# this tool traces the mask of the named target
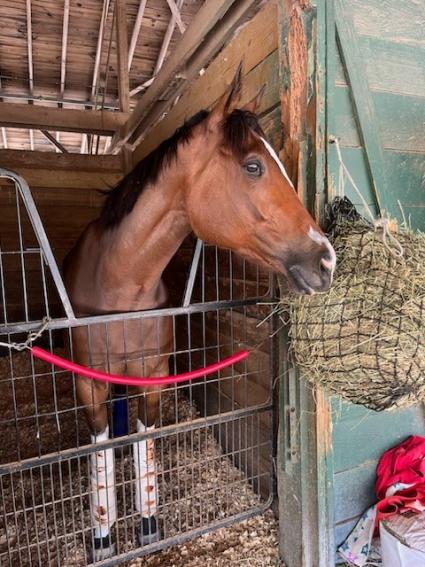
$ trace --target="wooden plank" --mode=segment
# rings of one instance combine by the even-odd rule
[[[0,152],[0,167],[15,169],[40,169],[61,170],[114,173],[121,171],[121,156],[102,155],[58,154],[47,152],[39,152],[35,151],[2,149]]]
[[[14,169],[26,180],[30,187],[49,187],[56,188],[61,186],[65,188],[85,187],[87,189],[109,189],[115,186],[122,177],[122,173],[93,172],[64,170],[42,169],[36,169],[20,167]],[[4,181],[0,179],[0,187]]]
[[[190,57],[202,43],[208,33],[223,16],[232,5],[235,0],[217,0],[214,2],[208,2],[204,3],[191,23],[187,31],[182,37],[175,49],[173,53],[164,64],[156,79],[146,93],[142,96],[125,125],[120,128],[119,134],[115,140],[117,147],[127,142],[142,120],[164,90],[186,63]]]
[[[362,59],[366,72],[369,85],[372,92],[379,91],[420,97],[419,101],[425,97],[425,48],[401,44],[377,38],[359,36],[359,48],[362,54]],[[336,58],[336,85],[347,85],[346,79],[340,58]]]
[[[368,461],[373,461],[376,465],[383,452],[403,441],[414,432],[419,435],[424,435],[425,431],[424,415],[421,406],[400,410],[396,410],[389,412],[375,412],[363,407],[334,399],[332,400],[333,420],[334,468],[336,473],[346,471],[362,465]],[[345,450],[348,445],[351,451]]]
[[[112,135],[126,120],[128,116],[126,113],[101,110],[94,111],[73,109],[53,108],[45,106],[0,102],[0,125],[4,127],[43,129],[48,129],[60,131],[88,133],[92,133],[100,135]]]
[[[383,154],[383,163],[387,176],[391,180],[391,184],[388,188],[386,196],[389,214],[401,223],[403,219],[397,200],[400,200],[403,207],[421,207],[424,203],[423,196],[425,192],[425,162],[423,154],[406,153],[386,150]],[[353,172],[355,181],[361,190],[368,204],[373,203],[373,195],[370,189],[368,171],[364,153],[362,148],[347,148],[341,147],[343,160],[350,172]],[[364,214],[358,197],[348,183],[346,189],[347,196],[352,199],[359,211]],[[421,230],[425,229],[425,219],[420,217],[418,208],[412,223],[412,228]],[[330,166],[335,173],[330,182],[335,184],[338,169],[335,156],[330,156]]]
[[[211,107],[214,103],[223,93],[232,79],[239,62],[243,59],[245,76],[244,81],[244,103],[255,95],[253,90],[263,86],[254,80],[251,87],[246,82],[251,71],[277,49],[276,6],[275,1],[270,1],[265,6],[255,17],[226,47],[219,56],[208,67],[205,73],[194,81],[189,89],[161,122],[150,132],[148,137],[136,148],[132,163],[136,163],[156,147],[162,141],[172,135],[176,128],[192,115],[203,109]],[[277,73],[269,67],[267,76],[257,71],[258,81],[264,80],[268,83],[272,81],[277,89]],[[266,98],[260,111],[266,110]],[[275,99],[271,104],[277,102],[278,93],[271,98]]]
[[[375,110],[375,125],[378,125],[380,132],[382,149],[408,153],[425,154],[425,138],[423,134],[425,118],[425,98],[414,97],[384,92],[372,92],[371,97]],[[335,126],[335,132],[343,146],[360,147],[362,144],[355,121],[349,88],[336,85],[334,93],[334,102],[333,106]]]
[[[381,214],[388,209],[388,201],[386,195],[387,184],[383,167],[383,157],[382,148],[376,121],[376,115],[365,73],[359,63],[362,60],[358,45],[358,41],[350,15],[347,10],[343,8],[342,0],[336,0],[335,7],[335,21],[338,45],[352,93],[352,98],[361,137],[364,148],[370,174],[370,178],[377,204],[378,210]]]
[[[60,93],[63,98],[65,90],[66,68],[67,53],[68,43],[69,19],[70,9],[70,0],[64,0],[64,9],[63,22],[62,41],[61,62],[60,85]]]
[[[133,148],[137,146],[141,139],[147,137],[149,132],[164,116],[178,99],[187,89],[193,80],[199,76],[200,72],[215,56],[226,43],[240,27],[248,14],[252,14],[252,8],[257,5],[255,0],[239,0],[228,12],[218,26],[211,31],[205,41],[190,60],[184,71],[184,75],[175,78],[180,83],[173,87],[169,94],[165,93],[164,100],[157,102],[145,118],[143,118],[132,136],[131,141]]]
[[[41,132],[50,142],[51,144],[57,148],[60,152],[65,153],[69,153],[67,149],[54,137],[51,133],[44,129],[42,129]]]
[[[147,2],[147,0],[140,0],[137,15],[132,34],[128,55],[128,71],[130,71],[131,66],[139,35],[142,24],[144,14]]]
[[[404,0],[400,3],[393,0],[369,0],[366,4],[364,0],[345,0],[344,4],[351,12],[355,28],[357,34],[387,39],[401,45],[410,45],[414,47],[425,47],[425,42],[423,30],[425,29],[425,12],[421,0]]]
[[[118,91],[119,95],[120,111],[127,113],[129,112],[129,83],[128,60],[128,48],[127,25],[126,0],[117,0],[115,7],[115,14],[117,41],[116,46],[117,57]]]
[[[376,477],[376,462],[374,461],[368,461],[352,469],[335,474],[334,481],[335,504],[334,513],[335,522],[339,522],[359,516],[370,506],[376,502],[376,496],[374,490],[374,484]],[[348,444],[344,447],[347,448]]]

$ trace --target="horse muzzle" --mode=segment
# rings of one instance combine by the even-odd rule
[[[316,293],[326,292],[330,287],[332,283],[335,266],[334,260],[327,251],[320,258],[317,267],[313,268],[297,262],[286,267],[287,274],[290,286],[294,292],[303,295],[312,295]]]

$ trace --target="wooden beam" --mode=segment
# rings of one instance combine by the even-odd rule
[[[103,155],[85,155],[66,153],[68,154],[54,154],[50,152],[2,149],[0,152],[0,162],[2,166],[11,169],[49,169],[53,171],[63,170],[108,173],[116,173],[121,171],[122,167],[121,156]]]
[[[3,144],[3,148],[6,149],[8,148],[8,144],[6,128],[5,127],[1,127],[2,137]]]
[[[164,62],[167,51],[173,35],[176,24],[176,20],[173,14],[171,18],[167,28],[155,66],[152,78],[130,91],[130,97],[133,96],[150,85],[153,81],[160,70]],[[184,0],[177,0],[177,6],[179,10],[183,7]]]
[[[128,55],[128,71],[130,71],[131,66],[139,35],[141,27],[146,6],[148,0],[140,0],[138,11],[135,24],[133,29]]]
[[[115,152],[125,143],[129,140],[141,121],[147,114],[163,91],[175,77],[178,72],[185,66],[188,60],[202,43],[208,33],[226,13],[236,0],[217,0],[214,2],[205,2],[200,9],[187,30],[176,47],[173,53],[167,60],[152,85],[141,98],[126,124],[121,128],[119,133],[113,141],[113,151]]]
[[[64,7],[63,26],[62,39],[61,62],[60,92],[61,97],[63,98],[65,90],[66,68],[67,51],[68,43],[69,14],[70,12],[70,0],[64,0]]]
[[[8,150],[0,150],[0,162],[2,166],[13,170],[22,175],[31,187],[54,188],[81,190],[92,189],[108,189],[115,186],[123,177],[122,162],[122,156],[102,156],[32,151]],[[0,180],[0,186],[7,185],[7,180]]]
[[[28,61],[29,83],[29,89],[30,95],[33,95],[34,82],[33,75],[33,61],[32,38],[32,27],[31,4],[31,0],[26,0],[26,9],[27,31],[27,43]]]
[[[129,112],[129,84],[128,61],[128,48],[127,25],[126,0],[116,0],[116,19],[117,49],[117,73],[120,109],[123,112]]]
[[[177,24],[181,33],[185,33],[186,29],[181,17],[180,10],[177,5],[176,6],[175,0],[167,0],[167,2],[172,13],[173,18],[174,17]]]
[[[381,216],[384,210],[388,212],[390,204],[387,198],[387,184],[385,174],[383,148],[373,101],[364,66],[361,66],[357,63],[363,59],[359,46],[359,39],[356,34],[352,17],[349,11],[342,6],[338,0],[335,4],[335,18],[337,42],[351,91],[351,98],[359,131],[363,144],[371,185],[375,195],[377,209]]]
[[[20,128],[48,129],[52,130],[85,133],[93,133],[101,135],[112,135],[125,122],[129,115],[119,112],[103,111],[99,110],[93,111],[89,110],[69,109],[61,109],[35,105],[0,102],[0,125],[9,127]]]
[[[104,0],[103,5],[98,37],[93,75],[92,81],[91,96],[92,101],[95,98],[97,87],[98,78],[101,59],[101,55],[105,28],[108,15],[109,9],[110,0]]]
[[[223,18],[218,26],[208,34],[207,38],[202,45],[191,58],[189,63],[184,70],[184,80],[180,81],[180,84],[174,88],[172,98],[157,101],[150,111],[141,121],[134,132],[131,139],[131,144],[134,149],[153,127],[157,123],[167,114],[174,104],[177,99],[190,87],[191,81],[198,77],[200,70],[211,61],[223,46],[228,42],[252,8],[257,3],[256,0],[238,0]],[[245,54],[240,54],[242,60]],[[113,152],[117,151],[113,148]]]
[[[165,117],[150,130],[148,135],[135,150],[133,156],[133,164],[137,163],[164,140],[171,136],[178,126],[195,113],[203,109],[209,108],[222,94],[229,84],[242,58],[244,62],[244,73],[248,74],[257,68],[260,72],[259,64],[277,49],[278,42],[276,21],[277,15],[276,1],[269,1],[264,7],[239,34],[234,37],[215,60],[211,62],[204,74],[193,81],[188,89],[181,97],[179,101],[168,113]],[[245,80],[243,93],[244,99],[249,100],[264,83],[271,81],[260,74],[255,81]]]
[[[76,190],[91,189],[107,190],[115,186],[123,178],[123,173],[119,172],[114,173],[108,172],[92,172],[68,170],[38,169],[38,170],[23,167],[14,169],[26,180],[30,187],[55,188],[67,188]],[[45,151],[51,155],[50,162],[53,163],[59,156],[64,154],[58,154]],[[1,180],[0,185],[4,185]]]
[[[68,151],[51,133],[46,130],[41,130],[41,133],[59,150],[63,153],[68,153]]]

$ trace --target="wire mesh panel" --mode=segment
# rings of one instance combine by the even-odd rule
[[[93,458],[112,453],[114,461],[113,483],[116,496],[116,518],[111,529],[116,546],[115,557],[97,562],[102,565],[113,565],[232,523],[265,510],[273,499],[273,335],[276,323],[272,313],[269,277],[229,253],[205,245],[194,291],[194,304],[184,307],[88,317],[78,319],[61,317],[59,311],[52,310],[45,289],[49,275],[40,246],[36,253],[44,307],[35,313],[31,312],[23,294],[23,308],[10,318],[7,290],[11,271],[1,269],[3,317],[0,323],[0,341],[8,344],[17,343],[40,326],[42,316],[51,315],[47,328],[36,344],[65,358],[113,373],[142,376],[162,360],[168,361],[171,375],[203,367],[245,348],[253,349],[247,359],[210,376],[161,389],[109,388],[105,402],[112,433],[107,440],[94,440],[88,425],[92,405],[83,403],[78,394],[78,376],[35,358],[26,350],[19,352],[3,347],[0,352],[0,423],[2,430],[2,444],[0,448],[0,565],[89,565],[92,561],[93,534],[92,493]],[[161,536],[158,541],[141,546],[138,537],[141,519],[135,500],[136,475],[134,445],[145,439],[155,456],[156,518]],[[156,427],[137,432],[136,421],[153,396],[160,397]],[[3,267],[9,252],[19,257],[18,276],[25,279],[27,244],[19,238],[6,250],[2,243],[1,259]],[[117,431],[112,417],[118,405],[125,403],[124,430]],[[162,340],[164,324],[172,329],[172,342]],[[22,235],[23,227],[17,223],[18,233]]]

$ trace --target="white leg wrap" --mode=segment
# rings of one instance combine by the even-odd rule
[[[157,510],[157,493],[155,467],[154,440],[146,440],[133,443],[133,455],[136,487],[135,494],[135,503],[136,509],[142,516],[147,518],[155,515]],[[140,420],[137,420],[137,432],[144,432],[152,429],[156,426],[148,427],[144,426]]]
[[[116,506],[115,474],[114,459],[114,450],[110,447],[109,449],[96,451],[90,455],[90,487],[91,505],[92,525],[94,529],[94,534],[96,538],[102,538],[108,535],[111,527],[115,523],[117,515]],[[92,443],[104,441],[109,438],[109,426],[100,434],[91,436]]]

